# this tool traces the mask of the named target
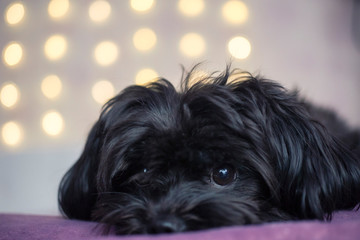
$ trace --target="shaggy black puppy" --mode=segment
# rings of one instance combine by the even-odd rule
[[[254,77],[247,73],[230,72],[228,68],[224,73],[202,79],[194,84],[189,84],[194,71],[183,78],[181,91],[177,92],[171,83],[162,78],[146,86],[130,86],[108,102],[104,107],[100,117],[90,132],[82,155],[61,181],[59,192],[59,203],[62,212],[70,218],[98,221],[114,229],[117,234],[154,233],[189,231],[224,226],[260,223],[274,221],[305,219],[329,220],[335,210],[354,208],[360,201],[360,133],[349,129],[334,113],[314,107],[298,98],[296,93],[289,92],[275,82]]]

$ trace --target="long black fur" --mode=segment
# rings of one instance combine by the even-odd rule
[[[62,179],[59,190],[59,203],[62,213],[70,218],[98,221],[112,227],[117,234],[153,233],[189,231],[222,226],[253,224],[274,221],[305,219],[330,220],[334,210],[353,209],[360,201],[360,132],[351,129],[331,111],[318,108],[300,99],[295,92],[290,92],[273,81],[254,77],[247,73],[241,73],[238,78],[228,69],[222,74],[205,78],[191,86],[192,70],[183,80],[181,89],[178,93],[171,83],[163,78],[146,86],[130,86],[108,102],[104,107],[100,117],[90,132],[81,157]],[[216,174],[225,172],[221,177],[231,179],[224,184],[216,180]],[[231,75],[236,80],[229,80]]]

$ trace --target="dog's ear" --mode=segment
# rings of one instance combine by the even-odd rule
[[[163,80],[145,87],[141,86],[131,86],[125,89],[119,94],[110,100],[104,105],[99,119],[93,127],[87,139],[84,150],[78,160],[65,175],[60,183],[58,199],[61,212],[70,218],[89,220],[100,193],[112,191],[112,180],[120,167],[126,164],[124,159],[127,151],[132,144],[136,143],[149,128],[149,121],[160,122],[164,125],[171,124],[171,121],[166,122],[167,119],[171,119],[172,113],[164,114],[167,102],[166,96],[176,96],[176,92],[169,81]],[[157,121],[153,121],[156,117]]]
[[[299,100],[296,93],[289,93],[280,86],[270,81],[252,79],[237,89],[248,89],[249,91],[242,91],[240,97],[246,101],[246,105],[251,105],[248,116],[252,116],[251,124],[248,128],[256,140],[263,139],[262,144],[256,142],[253,144],[266,149],[258,149],[258,152],[266,152],[268,161],[267,166],[273,166],[274,176],[277,176],[278,186],[273,186],[274,199],[278,199],[279,208],[298,218],[306,218],[329,219],[333,211],[341,209],[352,209],[360,202],[360,160],[338,140],[319,122],[312,118]]]
[[[295,94],[290,94],[276,86],[269,83],[265,83],[264,92],[269,100],[267,103],[272,116],[265,116],[271,120],[268,130],[269,143],[271,147],[270,151],[275,153],[274,158],[276,165],[276,174],[279,178],[280,186],[280,191],[281,207],[291,214],[301,218],[315,218],[320,219],[327,218],[331,218],[331,213],[336,210],[354,208],[360,201],[360,161],[321,124],[318,119],[313,119],[306,110]]]
[[[93,127],[89,134],[85,147],[79,159],[67,172],[62,179],[59,188],[58,198],[60,211],[68,217],[85,220],[90,220],[91,216],[91,212],[97,198],[96,181],[96,176],[98,167],[100,138],[98,137],[99,133],[100,124],[98,121]]]

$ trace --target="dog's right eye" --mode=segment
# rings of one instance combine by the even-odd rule
[[[226,164],[212,169],[211,176],[211,181],[217,185],[223,186],[232,183],[236,178],[236,171],[234,167],[230,165]]]
[[[143,168],[138,169],[138,172],[132,176],[131,180],[138,186],[143,187],[148,185],[149,184],[148,179],[144,174],[147,174],[149,171],[149,169],[145,167]]]

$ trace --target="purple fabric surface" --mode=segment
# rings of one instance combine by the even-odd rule
[[[223,240],[236,239],[248,240],[253,239],[289,240],[296,239],[320,239],[329,240],[342,239],[360,240],[360,211],[356,212],[342,212],[335,214],[333,222],[307,221],[273,223],[255,226],[245,226],[229,227],[202,231],[177,234],[152,235],[118,236],[101,236],[94,228],[97,223],[71,220],[58,217],[23,215],[0,214],[0,240],[43,239],[67,239],[76,240],[80,239],[113,240],[140,239],[144,240],[157,239],[181,240],[204,239],[208,240],[219,239]]]

